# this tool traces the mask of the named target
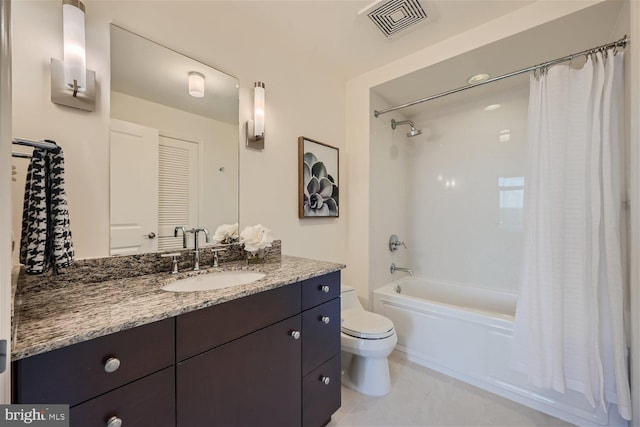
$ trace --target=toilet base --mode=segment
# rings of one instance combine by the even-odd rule
[[[371,396],[383,396],[389,393],[391,389],[391,385],[388,361],[387,357],[363,357],[351,354],[351,359],[347,364],[342,374],[342,384],[360,393]]]

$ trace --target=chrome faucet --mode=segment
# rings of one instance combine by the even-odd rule
[[[199,271],[200,254],[199,245],[199,241],[198,237],[200,232],[204,232],[206,237],[206,242],[209,243],[210,241],[210,234],[207,228],[195,228],[187,232],[194,233],[194,266],[193,271]]]
[[[176,226],[174,230],[174,237],[178,237],[178,232],[181,231],[182,231],[183,239],[183,248],[187,248],[187,236],[186,234],[187,232],[184,226]]]
[[[396,263],[392,263],[390,267],[390,271],[392,275],[393,274],[397,271],[401,271],[409,273],[410,276],[413,276],[413,274],[412,270],[408,268],[398,267],[394,264]]]

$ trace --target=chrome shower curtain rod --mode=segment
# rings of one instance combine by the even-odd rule
[[[397,106],[381,110],[374,110],[374,115],[376,118],[380,115],[436,99],[453,94],[472,88],[481,86],[490,83],[546,67],[559,63],[572,60],[573,58],[597,52],[597,51],[620,47],[624,48],[630,39],[626,35],[619,40],[590,49],[536,65],[495,77],[489,79],[481,82],[467,85],[454,89]]]

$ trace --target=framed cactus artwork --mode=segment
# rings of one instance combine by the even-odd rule
[[[299,186],[299,202],[298,213],[300,218],[339,217],[339,149],[303,136],[298,138]]]

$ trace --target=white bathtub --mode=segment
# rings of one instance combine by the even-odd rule
[[[375,290],[373,295],[374,311],[387,317],[393,321],[398,337],[397,349],[405,353],[408,359],[429,368],[572,423],[583,426],[628,426],[627,422],[619,417],[616,406],[611,405],[606,413],[600,409],[593,409],[581,394],[570,391],[564,394],[549,390],[538,389],[527,382],[526,376],[510,369],[509,364],[516,300],[516,293],[429,281],[419,278],[406,277],[395,281]]]

